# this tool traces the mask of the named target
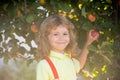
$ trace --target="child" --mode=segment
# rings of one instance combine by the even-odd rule
[[[77,50],[77,44],[75,35],[73,30],[74,28],[73,24],[64,17],[60,15],[53,15],[44,20],[40,27],[39,42],[39,47],[40,59],[41,59],[37,66],[37,70],[36,73],[37,73],[36,77],[37,79],[35,80],[75,80],[77,79],[76,74],[77,73],[78,73],[80,69],[82,69],[86,61],[87,55],[88,55],[88,51],[87,47],[98,38],[98,35],[94,37],[91,36],[91,32],[92,30],[89,31],[87,38],[87,40],[78,58],[75,58],[76,54],[80,52],[75,51]]]

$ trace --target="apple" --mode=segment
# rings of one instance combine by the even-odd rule
[[[19,8],[17,11],[17,16],[19,17],[21,14],[21,10]]]
[[[99,36],[99,32],[95,30],[94,29],[91,33],[91,35],[92,37]]]
[[[94,22],[96,19],[94,15],[92,14],[88,14],[88,19],[92,22]]]
[[[31,30],[34,32],[38,32],[38,28],[36,24],[32,24],[31,26]]]

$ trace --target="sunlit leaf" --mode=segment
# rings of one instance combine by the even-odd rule
[[[104,7],[104,10],[107,10],[108,6],[106,4]]]
[[[106,34],[102,31],[99,31],[100,34]]]
[[[79,9],[82,9],[83,4],[78,4]]]
[[[90,2],[93,2],[93,0],[90,0]]]
[[[58,12],[61,13],[63,11],[59,9]]]
[[[102,72],[106,73],[106,65],[103,65],[103,67],[101,69]]]

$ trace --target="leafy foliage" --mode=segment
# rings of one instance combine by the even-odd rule
[[[113,1],[109,0],[94,0],[96,1],[90,0],[74,0],[76,1],[70,0],[35,0],[23,0],[25,1],[18,0],[14,1],[8,0],[8,2],[3,2],[5,3],[0,6],[0,58],[4,58],[4,63],[8,64],[9,60],[14,59],[16,62],[16,59],[21,58],[26,60],[29,65],[33,62],[31,61],[37,60],[38,56],[37,47],[37,40],[38,36],[39,26],[44,19],[50,15],[58,13],[65,16],[75,25],[75,29],[78,36],[78,44],[81,49],[84,44],[86,37],[85,37],[88,30],[93,29],[98,30],[100,34],[99,40],[89,47],[90,52],[85,68],[79,73],[82,75],[86,78],[90,78],[94,80],[103,80],[108,79],[115,80],[119,80],[119,78],[117,78],[119,73],[118,69],[120,69],[120,62],[119,64],[120,58],[120,53],[119,55],[120,49],[120,38],[119,31],[120,33],[119,25],[119,21],[118,19],[118,24],[116,24],[116,17],[120,17],[119,15],[114,17],[114,11],[117,9],[113,7],[115,5],[120,6],[120,4],[116,3],[113,5]],[[36,26],[33,27],[34,23]]]

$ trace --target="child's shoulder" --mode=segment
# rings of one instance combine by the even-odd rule
[[[46,59],[43,59],[39,61],[38,64],[39,65],[46,65],[47,63]]]

